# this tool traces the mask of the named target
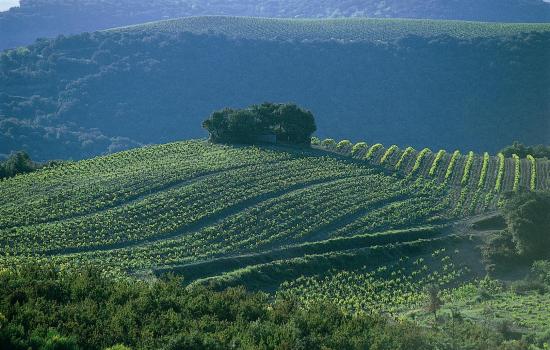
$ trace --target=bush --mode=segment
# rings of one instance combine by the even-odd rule
[[[506,220],[518,253],[520,255],[531,262],[538,259],[545,259],[550,258],[550,239],[547,238],[550,231],[550,193],[545,193],[525,193],[512,199],[507,205],[505,210]]]
[[[541,294],[547,293],[547,288],[544,284],[539,281],[528,279],[524,280],[521,280],[513,282],[510,287],[513,292],[517,294],[524,294],[528,292],[535,291]]]
[[[18,174],[22,174],[32,172],[40,168],[41,165],[32,161],[30,157],[27,153],[23,151],[13,153],[6,161],[0,163],[0,179],[12,177]]]

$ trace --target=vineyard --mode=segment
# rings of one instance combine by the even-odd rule
[[[330,143],[320,141],[316,147],[360,160],[410,178],[422,178],[448,188],[455,205],[454,212],[456,216],[465,215],[480,214],[497,206],[499,195],[510,192],[545,190],[550,189],[550,159],[537,159],[529,154],[524,160],[515,155],[507,160],[501,153],[493,156],[486,152],[482,154],[476,154],[471,151],[463,155],[458,149],[451,153],[444,150],[434,152],[427,148],[418,151],[411,147],[400,149],[395,145],[386,148],[380,143],[376,144],[369,148],[365,148],[366,142],[360,142],[345,149],[335,147]]]
[[[439,20],[395,19],[373,19],[357,18],[335,19],[282,19],[260,18],[226,17],[206,16],[169,20],[131,26],[109,30],[108,32],[141,32],[148,31],[177,33],[186,32],[198,34],[218,34],[238,38],[258,40],[297,40],[301,41],[314,40],[369,41],[373,42],[392,41],[408,35],[424,36],[445,35],[463,39],[486,37],[493,37],[517,34],[523,32],[545,32],[550,30],[550,26],[546,24],[514,23],[491,23]]]
[[[207,284],[219,288],[243,284],[249,288],[294,297],[303,302],[331,298],[347,311],[376,310],[396,316],[420,306],[426,285],[436,283],[446,294],[480,276],[479,265],[465,264],[464,256],[473,252],[476,241],[455,233],[453,225],[474,215],[490,213],[496,208],[500,194],[547,188],[550,165],[547,159],[494,157],[487,154],[405,149],[374,144],[314,140],[315,145],[311,150],[278,146],[222,146],[196,140],[141,148],[82,161],[62,164],[0,181],[0,196],[5,200],[0,203],[0,268],[8,268],[34,261],[70,269],[89,264],[100,266],[105,274],[121,277],[153,278],[170,272],[182,275],[189,286]]]

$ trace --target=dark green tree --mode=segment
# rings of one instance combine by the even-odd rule
[[[550,258],[550,192],[541,193],[525,193],[511,200],[507,206],[506,213],[506,218],[513,241],[519,254],[530,261],[538,259]]]
[[[239,110],[231,109],[227,108],[213,113],[210,117],[203,122],[203,127],[209,132],[211,141],[225,143],[254,143],[260,140],[260,137],[264,135],[275,135],[278,142],[293,144],[310,145],[311,135],[316,129],[315,121],[312,113],[301,108],[294,104],[286,104],[264,103],[260,105],[254,105],[248,108]]]

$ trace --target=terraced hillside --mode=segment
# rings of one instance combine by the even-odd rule
[[[8,268],[30,262],[51,263],[63,269],[73,269],[90,264],[100,266],[104,272],[118,277],[131,276],[148,279],[167,273],[181,274],[190,286],[206,284],[219,288],[243,284],[251,289],[295,297],[305,303],[329,297],[347,310],[375,310],[398,315],[421,306],[426,285],[435,283],[443,289],[446,297],[455,300],[454,293],[473,284],[483,273],[477,248],[481,239],[465,229],[471,222],[494,215],[500,193],[514,190],[517,159],[505,159],[504,169],[498,165],[501,157],[436,153],[376,145],[325,142],[313,149],[288,148],[280,146],[221,146],[198,140],[146,147],[44,169],[0,181],[0,268]],[[548,188],[548,159],[536,159],[536,186]],[[529,175],[528,162],[520,160],[520,179]],[[515,191],[530,190],[523,179]],[[525,323],[537,321],[524,314]],[[502,185],[495,189],[499,177]]]

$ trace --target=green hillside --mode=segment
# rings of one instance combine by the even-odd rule
[[[305,150],[211,145],[202,141],[189,141],[143,148],[88,160],[47,168],[0,182],[0,192],[4,200],[0,206],[0,243],[3,264],[8,265],[30,259],[45,259],[64,264],[92,261],[117,274],[150,271],[211,261],[215,267],[217,259],[241,257],[234,268],[311,254],[328,254],[379,245],[402,244],[419,240],[446,239],[449,231],[444,227],[460,218],[494,211],[501,193],[514,190],[515,168],[507,159],[505,168],[498,167],[498,160],[492,159],[485,170],[477,157],[469,167],[463,157],[451,163],[451,156],[442,157],[439,173],[447,175],[435,179],[425,174],[433,161],[433,154],[396,151],[386,165],[375,159],[388,152],[381,148],[366,161],[364,153],[356,152],[353,158],[322,149]],[[539,176],[534,179],[540,189],[548,188],[548,160],[540,159],[537,164]],[[520,167],[521,184],[530,183],[529,168],[524,165]],[[470,173],[468,182],[461,185],[455,178],[464,178],[465,169]],[[399,171],[393,164],[406,157]],[[517,187],[521,191],[530,191],[528,186]],[[229,272],[226,267],[216,272]],[[484,183],[478,186],[483,173]]]
[[[197,34],[218,34],[236,38],[256,40],[323,40],[362,41],[393,41],[408,35],[413,35],[425,37],[444,35],[462,39],[483,38],[505,36],[528,32],[550,32],[550,23],[503,23],[410,19],[379,19],[357,18],[325,19],[287,19],[204,16],[161,21],[108,30],[114,32],[159,32],[180,33],[187,32]]]
[[[481,1],[471,0],[456,1],[440,0],[345,0],[221,0],[157,0],[153,2],[146,0],[81,0],[77,2],[70,0],[23,0],[19,6],[5,12],[0,12],[0,50],[29,44],[40,38],[74,34],[160,20],[194,16],[212,16],[216,15],[276,18],[403,18],[484,21],[492,22],[537,23],[550,22],[550,5],[542,0],[485,0]]]
[[[522,333],[543,332],[548,313],[547,294],[530,293],[520,298],[493,280],[481,279],[485,274],[479,248],[487,234],[501,229],[498,223],[499,200],[514,194],[550,188],[550,160],[541,158],[505,158],[499,156],[423,151],[390,147],[324,140],[310,149],[279,146],[226,146],[195,140],[141,148],[92,159],[49,166],[33,172],[0,181],[0,273],[33,263],[71,273],[94,265],[105,275],[117,279],[155,280],[169,273],[181,276],[189,291],[208,286],[217,289],[244,285],[248,290],[269,292],[264,298],[291,298],[306,306],[329,300],[345,312],[380,312],[399,319],[403,317],[426,324],[429,317],[423,309],[427,286],[437,285],[448,310],[457,305],[470,320],[483,322],[490,316],[497,320],[512,318]],[[531,303],[543,305],[534,312],[520,311],[517,306]],[[497,299],[478,299],[479,290],[493,292]],[[494,307],[500,307],[504,313],[489,311]]]
[[[82,159],[144,145],[205,137],[200,122],[213,111],[225,107],[239,108],[264,101],[297,103],[315,114],[320,137],[348,138],[352,140],[370,139],[402,146],[466,149],[494,152],[515,141],[530,144],[546,143],[550,125],[548,99],[550,24],[507,24],[451,21],[358,19],[298,20],[222,17],[202,17],[174,20],[39,41],[28,47],[0,53],[0,125],[0,158],[5,158],[13,151],[26,150],[34,160]]]

